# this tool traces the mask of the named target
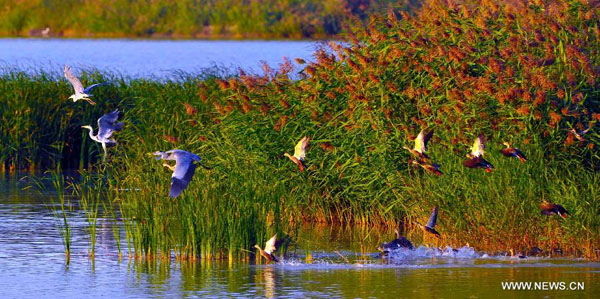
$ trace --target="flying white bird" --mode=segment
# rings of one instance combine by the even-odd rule
[[[84,88],[80,80],[71,73],[71,69],[68,65],[64,65],[64,74],[67,79],[71,84],[73,88],[75,93],[68,98],[71,99],[75,102],[79,100],[87,100],[90,104],[95,105],[95,103],[89,97],[94,96],[88,93],[97,86],[102,85],[107,83],[100,83],[94,84],[84,89]]]
[[[155,155],[157,160],[161,159],[166,160],[176,161],[175,167],[166,163],[162,164],[173,171],[170,191],[170,195],[173,199],[180,195],[190,182],[194,174],[197,165],[193,163],[197,161],[199,165],[206,169],[212,169],[199,163],[201,160],[200,156],[187,151],[176,149],[165,152],[157,151],[150,154]]]
[[[93,140],[101,144],[104,152],[103,161],[105,161],[107,153],[107,145],[116,145],[116,141],[113,139],[111,137],[114,131],[122,131],[124,124],[123,122],[115,123],[117,119],[119,114],[119,110],[114,110],[113,112],[109,112],[98,119],[98,132],[95,136],[92,126],[86,125],[81,127],[84,128],[89,129],[89,137]]]

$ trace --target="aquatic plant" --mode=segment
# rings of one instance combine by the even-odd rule
[[[101,171],[97,174],[91,174],[83,172],[81,173],[78,181],[70,184],[73,190],[73,195],[78,199],[79,207],[85,213],[87,225],[85,229],[88,234],[89,248],[89,255],[92,259],[95,257],[97,225],[99,209],[101,204],[106,207],[102,195],[106,194],[104,180]],[[117,243],[117,247],[120,255],[120,238],[115,233],[115,239]],[[118,233],[118,224],[112,223],[115,225]],[[113,215],[112,207],[108,207]]]
[[[53,131],[57,125],[32,126],[28,119],[40,119],[74,108],[63,101],[69,91],[65,82],[15,73],[0,77],[0,94],[11,108],[0,112],[1,119],[45,133],[17,139],[26,130],[1,127],[0,134],[11,146],[0,156],[7,164],[28,165],[27,161],[59,156],[63,165],[97,165],[97,149],[80,139],[82,133],[74,128],[81,122],[91,122],[104,112],[121,107],[126,127],[117,137],[119,145],[110,152],[105,165],[109,194],[118,206],[132,255],[188,259],[207,258],[249,258],[247,250],[276,233],[294,231],[286,227],[301,222],[404,226],[411,240],[432,245],[470,245],[486,251],[522,250],[535,247],[598,259],[597,242],[600,238],[598,154],[599,132],[594,123],[600,120],[598,82],[599,56],[598,23],[599,9],[580,1],[525,2],[460,2],[430,1],[415,17],[393,11],[348,34],[348,43],[334,43],[315,53],[314,62],[304,62],[299,81],[289,78],[295,66],[287,59],[277,69],[265,65],[263,74],[187,77],[177,81],[118,80],[100,96],[107,101],[68,120],[63,152],[33,150],[41,144],[56,142]],[[179,148],[199,154],[211,171],[197,171],[190,185],[176,200],[168,199],[170,172],[145,154],[150,151]],[[442,176],[431,176],[410,164],[410,155],[401,147],[411,144],[420,129],[434,129],[427,154],[441,166]],[[461,165],[473,139],[481,133],[488,140],[486,159],[496,167],[490,174]],[[312,148],[307,151],[307,168],[302,173],[282,155],[303,136],[310,136]],[[415,223],[426,221],[434,204],[439,207],[438,229],[442,239],[423,238]],[[574,216],[564,220],[541,215],[538,204],[543,200],[558,202]],[[528,156],[526,164],[501,156],[502,141],[509,141]],[[52,93],[64,95],[47,100],[45,108],[26,113],[21,123],[12,113],[36,106],[38,98]],[[574,133],[589,129],[580,140]]]
[[[45,176],[38,177],[36,176],[30,176],[38,192],[45,195],[56,193],[50,196],[50,203],[47,207],[53,214],[57,222],[58,231],[60,233],[64,248],[64,252],[67,259],[67,264],[70,261],[72,228],[69,222],[69,214],[72,214],[74,209],[69,196],[65,192],[67,186],[64,175],[56,170],[52,171],[48,171]],[[52,186],[53,190],[48,189]],[[58,203],[55,201],[58,197]],[[50,181],[50,186],[48,184]]]

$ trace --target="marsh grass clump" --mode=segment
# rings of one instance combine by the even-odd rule
[[[209,76],[162,82],[138,79],[123,82],[104,91],[115,99],[63,121],[73,129],[82,121],[88,122],[117,105],[122,108],[125,127],[104,166],[110,198],[115,198],[133,255],[188,259],[229,257],[249,259],[247,250],[276,233],[281,236],[297,223],[308,222],[395,226],[402,223],[416,244],[471,246],[486,251],[524,251],[534,247],[597,259],[600,238],[598,152],[599,131],[595,123],[600,120],[598,83],[599,57],[599,8],[582,1],[522,2],[462,2],[430,1],[414,16],[390,11],[386,17],[372,19],[367,26],[351,31],[346,43],[333,43],[315,53],[313,61],[304,63],[298,81],[290,78],[294,68],[287,59],[278,69],[265,66],[262,74],[239,73],[233,76]],[[62,101],[69,91],[67,83],[15,74],[0,78],[1,95],[13,109],[2,110],[2,118],[14,123],[12,111],[24,111],[47,94],[64,94],[49,99],[46,109],[23,114],[41,122],[50,115],[78,109]],[[197,153],[212,170],[197,171],[187,189],[175,200],[168,198],[170,171],[146,156],[147,152],[177,148]],[[17,125],[44,133],[18,138],[26,129],[3,128],[0,136],[15,146],[1,152],[5,163],[19,165],[47,156],[46,151],[35,150],[39,145],[57,141],[48,131],[58,125],[32,127],[25,120]],[[430,158],[441,165],[442,176],[432,176],[409,164],[410,154],[404,150],[423,128],[436,131],[428,144]],[[81,139],[82,133],[74,129],[66,132],[62,161],[83,160],[97,169],[97,149]],[[461,165],[473,139],[482,133],[487,141],[486,159],[495,166],[491,174]],[[303,136],[311,137],[306,168],[302,173],[282,155]],[[423,238],[415,223],[426,221],[432,206],[439,206],[438,226],[441,239]],[[569,219],[542,216],[538,205],[545,200],[560,203],[573,214]],[[503,157],[500,152],[506,140],[528,155],[527,163]],[[572,134],[588,129],[581,139]]]
[[[104,179],[101,172],[97,174],[91,174],[83,172],[80,176],[78,182],[73,182],[70,184],[73,194],[78,200],[79,207],[85,214],[87,225],[85,229],[88,234],[89,246],[89,256],[94,259],[95,255],[97,230],[97,223],[99,216],[99,208],[102,206],[107,207],[105,200],[106,196],[104,196],[107,185],[104,183]],[[120,238],[118,235],[118,223],[112,223],[116,226],[115,239],[120,255]],[[111,213],[114,219],[114,214],[112,206],[108,206]]]

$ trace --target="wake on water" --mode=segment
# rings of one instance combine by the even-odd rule
[[[503,254],[499,255],[492,255],[482,252],[478,252],[472,247],[464,246],[456,249],[451,247],[439,248],[421,246],[411,250],[402,248],[392,251],[385,255],[373,254],[360,255],[359,253],[348,252],[336,253],[327,252],[311,254],[313,258],[308,264],[305,259],[299,257],[289,258],[281,261],[274,266],[289,269],[352,269],[375,268],[437,268],[460,267],[487,267],[491,268],[520,266],[525,267],[587,266],[600,266],[598,263],[591,263],[576,259],[566,259],[543,257],[522,257]]]

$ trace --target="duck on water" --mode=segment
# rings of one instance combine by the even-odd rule
[[[410,249],[410,250],[414,249],[414,247],[412,243],[406,238],[400,235],[399,231],[395,228],[396,239],[392,240],[392,241],[381,244],[377,249],[381,251],[382,255],[401,248]]]

